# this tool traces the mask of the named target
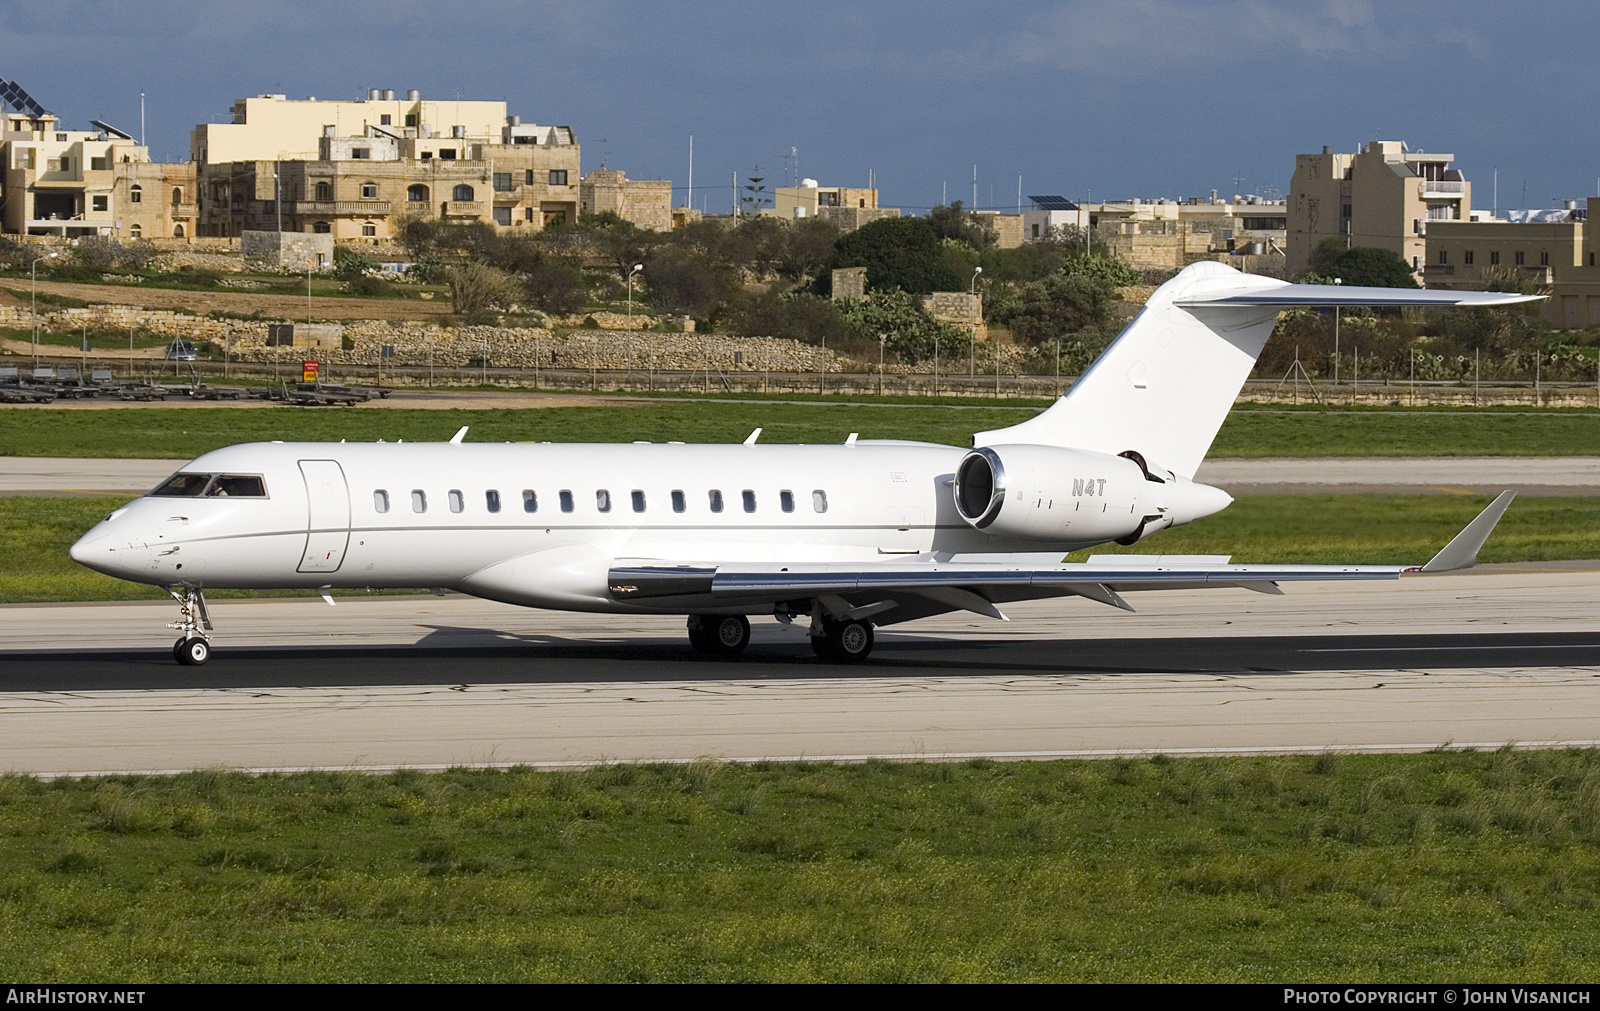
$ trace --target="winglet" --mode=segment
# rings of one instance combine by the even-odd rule
[[[757,426],[743,442],[745,446],[755,445],[763,429]]]
[[[462,426],[449,441],[452,444],[461,444],[468,430],[469,426]]]
[[[1504,491],[1424,566],[1419,571],[1431,573],[1451,571],[1473,567],[1477,560],[1477,554],[1509,506],[1515,495],[1515,491],[1509,489]]]

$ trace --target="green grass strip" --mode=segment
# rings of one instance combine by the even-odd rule
[[[1157,534],[1130,548],[1108,545],[1094,549],[1094,553],[1232,554],[1236,562],[1405,564],[1426,562],[1488,502],[1487,497],[1435,495],[1329,495],[1243,496],[1223,512],[1188,526]],[[0,498],[0,603],[165,598],[161,589],[114,579],[77,566],[67,556],[68,547],[107,513],[128,500],[124,497],[37,498],[17,496]],[[1600,558],[1600,497],[1517,499],[1479,556],[1484,562]],[[297,594],[304,591],[208,591],[212,598]]]
[[[640,405],[505,410],[335,409],[272,409],[0,410],[0,449],[8,456],[189,458],[215,448],[251,441],[306,441],[445,441],[462,425],[470,425],[469,441],[627,442],[632,441],[740,442],[759,425],[764,443],[838,443],[852,431],[864,438],[914,439],[956,446],[968,446],[974,432],[1014,425],[1031,415],[1016,405],[928,404],[857,400],[815,404],[752,400],[729,401],[659,398]],[[1520,411],[1419,410],[1408,411],[1239,410],[1229,416],[1210,454],[1216,457],[1429,456],[1582,456],[1600,453],[1600,413],[1576,410]]]
[[[618,765],[552,774],[527,770],[251,776],[212,770],[166,778],[0,779],[0,952],[16,979],[119,981],[843,981],[847,982],[1066,981],[1540,982],[1600,975],[1600,939],[1593,927],[1600,882],[1600,753],[1576,750],[1374,756],[1116,760],[1094,762],[818,765]]]

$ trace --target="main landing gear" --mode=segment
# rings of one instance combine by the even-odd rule
[[[209,634],[213,628],[202,591],[199,587],[185,584],[180,588],[167,587],[168,593],[180,603],[182,617],[179,621],[169,623],[167,627],[180,630],[180,637],[173,647],[173,657],[179,664],[191,666],[203,665],[209,660],[211,649]]]
[[[741,654],[749,643],[750,635],[750,623],[744,615],[689,615],[687,625],[690,642],[695,651],[706,656],[720,658],[732,658]]]
[[[873,625],[868,621],[853,619],[838,619],[823,617],[820,622],[814,621],[810,640],[813,650],[819,658],[829,662],[854,664],[864,662],[870,654],[874,645]]]
[[[867,620],[827,616],[818,609],[813,615],[810,628],[810,643],[817,656],[827,662],[849,664],[861,663],[869,657],[874,645],[873,625]],[[687,623],[690,645],[701,655],[714,658],[729,659],[739,656],[745,649],[750,640],[750,623],[744,615],[689,615]]]

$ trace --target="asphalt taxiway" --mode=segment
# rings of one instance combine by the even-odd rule
[[[1135,594],[1133,615],[1072,598],[1009,606],[1009,624],[962,614],[880,629],[878,649],[864,667],[837,667],[814,659],[800,630],[759,618],[749,652],[738,662],[706,662],[689,651],[680,619],[567,614],[514,608],[460,597],[342,598],[334,609],[317,600],[218,601],[215,659],[203,669],[178,667],[169,654],[172,604],[23,605],[0,608],[0,770],[53,774],[225,767],[256,769],[432,767],[484,764],[564,765],[627,760],[1044,757],[1082,755],[1421,750],[1436,746],[1593,745],[1600,736],[1600,572],[1590,563],[1504,567],[1379,583],[1290,586],[1282,598],[1229,590]]]

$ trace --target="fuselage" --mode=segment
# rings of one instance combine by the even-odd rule
[[[950,486],[965,449],[921,443],[865,441],[838,445],[256,443],[207,452],[178,471],[196,478],[174,482],[113,512],[74,545],[72,558],[94,569],[137,582],[212,588],[445,587],[517,604],[582,610],[635,611],[653,608],[612,599],[606,573],[620,560],[674,564],[833,563],[868,566],[896,556],[1079,549],[1124,535],[1141,491],[1136,469],[1126,460],[1090,453],[1074,484],[1088,488],[1047,539],[1014,540],[976,529],[958,514]]]

